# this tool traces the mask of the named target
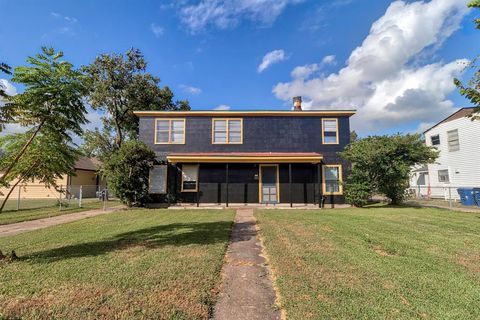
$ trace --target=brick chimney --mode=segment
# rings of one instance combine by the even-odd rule
[[[302,105],[301,107],[302,101],[302,97],[300,96],[295,96],[297,97],[293,97],[294,108],[292,109],[295,111],[302,111]]]

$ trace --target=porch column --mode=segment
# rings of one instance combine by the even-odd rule
[[[322,190],[321,181],[321,163],[318,163],[317,166],[317,171],[318,195],[318,207],[321,208],[322,206],[322,195],[321,188]]]
[[[226,207],[230,206],[229,205],[229,165],[227,162],[226,167]]]
[[[199,179],[200,175],[200,164],[198,164],[197,181],[197,190],[196,195],[197,207],[199,207],[199,203],[200,187],[200,183]]]
[[[289,191],[290,203],[290,207],[293,207],[292,190],[292,167],[290,162],[289,164]]]

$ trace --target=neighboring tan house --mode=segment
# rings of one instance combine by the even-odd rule
[[[473,112],[473,108],[463,108],[441,121],[424,132],[425,142],[428,146],[432,146],[438,149],[440,152],[439,156],[435,163],[419,168],[415,168],[412,172],[410,184],[421,196],[428,196],[436,198],[447,198],[449,190],[454,198],[458,198],[457,187],[480,187],[480,120],[476,120],[472,121],[468,116]]]
[[[98,170],[99,160],[94,158],[82,157],[74,165],[75,175],[69,175],[57,180],[57,184],[67,191],[67,195],[62,195],[62,197],[68,196],[78,198],[80,190],[80,186],[82,186],[82,198],[91,198],[95,197],[98,190],[105,187],[105,183],[98,175]],[[47,198],[59,198],[59,193],[53,188],[48,188],[41,182],[35,180],[23,183],[20,192],[20,196],[22,199]],[[9,191],[5,188],[1,188],[0,190],[4,195]],[[18,193],[16,192],[10,197],[16,198]]]
[[[350,141],[350,129],[349,118],[355,114],[355,110],[311,110],[305,111],[301,109],[301,97],[296,97],[294,110],[286,111],[261,110],[255,111],[139,111],[134,113],[139,117],[139,139],[155,150],[159,164],[150,173],[150,192],[156,201],[176,203],[262,203],[266,204],[287,203],[319,203],[323,198],[326,202],[345,203],[342,183],[348,173],[349,164],[341,159],[338,154]]]

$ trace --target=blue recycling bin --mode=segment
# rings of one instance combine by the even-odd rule
[[[457,191],[460,197],[462,205],[471,206],[477,205],[476,204],[474,196],[474,188],[458,188]]]
[[[480,188],[473,188],[473,192],[474,200],[477,206],[480,207]]]

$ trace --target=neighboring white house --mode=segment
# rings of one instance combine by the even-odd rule
[[[440,151],[439,157],[434,164],[430,164],[424,167],[414,169],[411,176],[410,185],[422,196],[428,196],[436,198],[448,198],[450,191],[453,198],[458,198],[457,187],[476,187],[480,188],[480,120],[473,121],[467,116],[473,112],[473,108],[463,108],[456,112],[424,132],[425,142],[428,146],[433,146]]]

